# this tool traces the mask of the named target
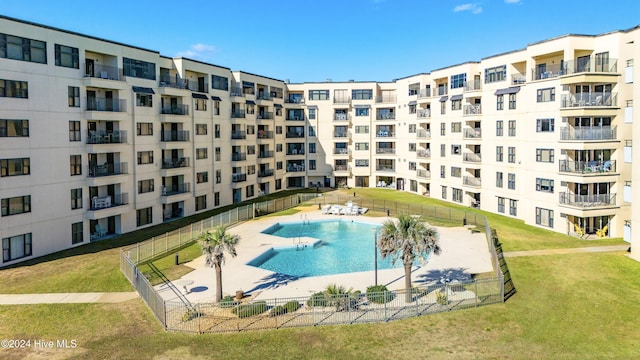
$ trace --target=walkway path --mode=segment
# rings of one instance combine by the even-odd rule
[[[128,301],[139,297],[137,292],[104,292],[95,293],[58,293],[36,294],[0,294],[0,305],[50,304],[73,303],[116,303]],[[628,249],[629,245],[614,245],[612,246],[605,246],[563,249],[553,249],[504,252],[504,257],[511,257],[534,256],[560,254],[601,252],[624,251]]]

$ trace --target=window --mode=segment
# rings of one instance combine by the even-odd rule
[[[359,107],[355,109],[355,116],[359,117],[364,116],[369,116],[369,108],[367,107]]]
[[[309,170],[316,170],[316,160],[314,159],[310,159],[309,162]]]
[[[208,181],[208,172],[204,171],[206,172],[199,172],[195,175],[197,175],[197,183],[207,183]]]
[[[216,170],[216,184],[220,184],[221,183],[222,175],[222,171],[220,170]]]
[[[156,73],[155,64],[153,63],[123,57],[123,61],[124,75],[132,77],[152,80],[156,80]]]
[[[316,108],[308,108],[308,118],[311,119],[316,119]]]
[[[548,102],[555,101],[555,88],[546,88],[544,89],[538,89],[537,92],[537,102]]]
[[[536,130],[538,132],[554,132],[554,119],[552,118],[546,118],[544,119],[537,119]]]
[[[220,101],[216,100],[214,100],[213,103],[214,106],[213,111],[213,115],[220,115]]]
[[[487,83],[491,83],[495,82],[504,81],[506,78],[506,65],[500,65],[502,66],[498,66],[490,68],[485,69],[485,77],[484,82]]]
[[[247,151],[247,155],[255,155],[256,151],[255,149],[255,145],[249,145],[246,147]]]
[[[446,166],[442,165],[440,167],[440,177],[442,178],[446,178]]]
[[[251,175],[255,174],[255,170],[256,166],[254,165],[249,165],[251,166],[247,166],[247,175]]]
[[[30,175],[30,158],[15,158],[13,159],[4,159],[0,160],[0,176],[3,177],[13,176]]]
[[[138,181],[138,194],[140,194],[154,192],[154,179],[148,179],[146,180],[142,180]]]
[[[539,162],[553,163],[554,161],[554,150],[552,149],[536,149],[536,161]]]
[[[416,114],[417,112],[417,106],[414,104],[410,105],[409,106],[409,114]]]
[[[2,239],[3,257],[3,262],[6,262],[18,259],[32,255],[32,233],[28,233],[24,234],[5,238]]]
[[[255,135],[255,126],[253,125],[247,125],[246,130],[246,134],[249,135]]]
[[[83,207],[82,202],[82,188],[78,188],[76,189],[71,189],[71,208],[72,210],[76,209],[80,209]]]
[[[452,188],[452,199],[455,203],[456,202],[462,203],[463,199],[463,193],[461,189]]]
[[[138,123],[136,124],[137,130],[137,135],[142,136],[149,136],[153,135],[153,123]]]
[[[195,106],[195,110],[198,111],[206,111],[207,109],[207,99],[196,98],[195,100],[194,98]]]
[[[80,107],[80,88],[78,87],[69,86],[68,89],[68,106],[71,107]]]
[[[282,99],[283,97],[283,88],[272,86],[270,88],[270,93],[272,97]]]
[[[29,120],[12,120],[0,119],[0,137],[29,137]]]
[[[455,123],[451,123],[451,132],[454,133],[460,133],[461,131],[461,122],[453,122]]]
[[[196,135],[207,135],[207,124],[196,124]]]
[[[452,177],[456,177],[460,178],[461,176],[461,168],[459,167],[451,167],[451,175]]]
[[[198,211],[206,209],[206,195],[200,195],[202,196],[197,196],[195,199],[195,211]]]
[[[516,120],[509,120],[508,123],[508,136],[516,136]]]
[[[75,223],[71,224],[72,244],[72,245],[80,243],[82,243],[84,239],[83,238],[83,222],[77,222],[79,223]]]
[[[416,124],[409,124],[408,132],[411,134],[411,133],[415,133],[417,132],[417,128]]]
[[[283,147],[282,144],[276,144],[276,152],[282,152]]]
[[[329,100],[329,90],[309,90],[309,99],[312,100]]]
[[[81,136],[80,121],[69,121],[69,141],[74,142],[81,141]]]
[[[536,191],[553,193],[554,191],[554,180],[550,179],[538,178],[536,178]]]
[[[552,228],[554,227],[554,217],[553,210],[545,209],[536,207],[536,224]]]
[[[462,74],[452,75],[450,78],[451,85],[450,89],[460,88],[464,87],[464,85],[466,81],[466,72]]]
[[[447,199],[447,187],[445,186],[441,186],[441,198],[443,199]]]
[[[215,161],[221,161],[221,149],[220,147],[216,147],[215,150]]]
[[[219,124],[215,124],[214,127],[214,137],[216,138],[220,138],[221,129]]]
[[[440,126],[440,132],[441,136],[445,136],[446,134],[446,125],[445,123],[441,123]]]
[[[496,123],[496,136],[503,136],[503,120],[497,120]]]
[[[246,192],[246,196],[247,198],[255,196],[254,195],[254,185],[248,185],[245,190]]]
[[[499,213],[504,213],[505,211],[505,198],[501,197],[498,197],[498,209],[497,209]]]
[[[461,110],[462,100],[451,100],[451,110]]]
[[[78,48],[55,44],[55,65],[65,67],[79,69],[79,53]]]
[[[363,142],[361,143],[355,143],[355,150],[358,151],[368,151],[369,149],[369,143]]]
[[[503,146],[496,146],[496,161],[498,162],[502,162],[503,160]]]
[[[356,159],[355,162],[355,166],[358,167],[369,167],[369,160],[367,159]]]
[[[408,169],[412,171],[416,170],[417,166],[416,168],[416,162],[409,162],[408,167]]]
[[[509,109],[516,109],[516,93],[512,93],[510,94],[509,95]]]
[[[510,205],[509,210],[509,214],[513,216],[517,216],[517,200],[510,199],[509,202]]]
[[[31,199],[30,195],[25,195],[27,196],[22,196],[10,198],[5,198],[1,200],[1,216],[8,216],[18,214],[27,213],[31,212]]]
[[[140,209],[136,211],[136,220],[137,226],[141,226],[145,225],[150,224],[153,222],[152,213],[152,207],[147,207],[149,208]]]
[[[153,106],[152,101],[153,97],[152,94],[136,93],[136,106],[145,107],[151,107]]]
[[[455,145],[451,145],[451,154],[456,155],[462,154],[461,153],[461,145],[457,145],[453,144]]]
[[[154,160],[154,158],[153,151],[141,151],[137,153],[137,163],[138,165],[147,164],[152,164]]]
[[[359,126],[355,126],[355,133],[358,134],[368,134],[369,132],[369,126],[364,125],[357,125]]]
[[[516,176],[514,173],[509,173],[508,176],[508,189],[513,190],[515,190],[516,184],[515,180]]]
[[[243,81],[242,82],[242,90],[243,94],[255,94],[255,85],[253,82]]]
[[[511,163],[515,163],[516,161],[516,148],[514,147],[508,147],[508,162]]]
[[[212,75],[212,88],[214,89],[228,91],[229,83],[228,84],[228,79],[229,78],[220,76],[214,75]]]
[[[504,95],[502,94],[498,95],[496,95],[496,109],[499,110],[503,110],[504,108]]]
[[[441,101],[440,104],[441,110],[441,114],[446,114],[446,101]]]
[[[445,144],[441,144],[440,147],[440,151],[441,157],[445,157],[446,155],[446,146]]]
[[[308,151],[310,154],[315,153],[316,153],[316,143],[309,143],[309,148],[308,146],[309,150]]]
[[[276,169],[278,170],[282,170],[283,168],[283,163],[282,161],[278,161],[277,163],[276,161]]]
[[[411,152],[415,152],[416,150],[416,143],[410,143],[408,144],[409,146],[409,151]]]
[[[214,206],[219,206],[220,204],[220,194],[219,192],[215,192],[214,195]]]
[[[0,97],[23,98],[28,98],[28,83],[23,81],[6,80],[0,79]]]
[[[308,128],[309,132],[308,136],[310,137],[314,137],[316,136],[315,133],[315,128],[313,126],[309,126]]]
[[[501,172],[496,172],[496,187],[498,188],[502,188],[503,186],[503,173]]]
[[[282,126],[276,126],[276,134],[282,134],[283,129]]]
[[[73,176],[78,175],[82,175],[81,155],[71,155],[70,158],[70,175]]]
[[[46,50],[46,42],[0,33],[0,58],[4,58],[25,61],[45,64],[47,63]]]
[[[208,148],[197,148],[196,151],[196,159],[206,159],[208,156]]]
[[[352,90],[352,99],[355,100],[371,100],[373,97],[373,90],[369,89],[356,89]]]

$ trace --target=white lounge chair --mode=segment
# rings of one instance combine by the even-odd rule
[[[324,205],[321,210],[322,210],[322,214],[328,214],[331,207],[330,205]]]
[[[359,213],[359,208],[358,206],[355,206],[351,207],[350,211],[350,215],[357,216]]]

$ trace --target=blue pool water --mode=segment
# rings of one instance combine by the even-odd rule
[[[380,225],[346,220],[333,220],[329,221],[318,221],[277,224],[261,232],[268,234],[292,239],[292,247],[272,248],[247,264],[278,273],[299,277],[305,277],[347,273],[374,270],[374,242],[375,230],[380,228]],[[401,267],[403,262],[399,261],[393,266],[390,258],[383,260],[378,252],[378,269],[387,269]],[[317,244],[304,247],[294,245],[299,237],[312,237],[320,240]]]

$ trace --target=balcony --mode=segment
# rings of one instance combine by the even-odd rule
[[[463,135],[464,139],[480,139],[481,137],[481,129],[479,128],[465,128],[464,133]]]
[[[350,138],[349,133],[350,132],[344,131],[336,131],[334,132],[333,133],[333,138],[337,138],[342,139]]]
[[[376,138],[395,138],[395,132],[391,131],[381,130],[380,129],[376,135]]]
[[[348,114],[342,113],[337,113],[335,114],[334,115],[334,120],[337,121],[346,121],[350,120],[350,118]]]
[[[121,193],[114,196],[110,196],[98,197],[96,196],[89,200],[89,211],[93,211],[115,207],[129,204],[128,203],[128,193]]]
[[[429,88],[425,88],[427,89],[421,89],[417,95],[417,98],[420,99],[428,98],[432,96],[431,93],[431,89]]]
[[[93,63],[92,67],[93,73],[86,73],[84,76],[89,79],[93,78],[98,79],[106,80],[125,81],[125,78],[123,74],[123,69],[111,66],[97,64]],[[91,86],[90,84],[86,86]],[[85,68],[86,70],[86,63]]]
[[[598,141],[617,140],[617,128],[608,126],[596,127],[582,127],[578,128],[574,127],[562,128],[560,132],[560,141]]]
[[[232,174],[232,182],[235,183],[242,182],[246,181],[247,175],[244,173],[234,173],[236,174]]]
[[[555,65],[545,65],[544,69],[538,68],[531,69],[532,77],[533,80],[540,80],[556,78],[556,77],[564,75],[565,73],[564,69],[558,64]]]
[[[189,106],[187,105],[174,105],[172,106],[165,106],[161,108],[161,110],[160,114],[169,115],[189,115]]]
[[[303,172],[305,171],[305,167],[304,164],[299,164],[291,163],[287,165],[287,172]]]
[[[559,172],[564,173],[578,174],[585,175],[603,175],[609,173],[616,173],[616,160],[594,161],[582,161],[560,160],[559,163]]]
[[[624,201],[630,203],[632,202],[632,182],[630,181],[625,181],[623,193]]]
[[[351,171],[351,169],[349,165],[335,165],[333,171],[336,172],[347,172]]]
[[[89,130],[87,138],[87,144],[121,144],[126,143],[126,131],[122,131],[116,130],[108,132],[106,131],[99,131]]]
[[[464,92],[476,91],[480,91],[482,89],[480,80],[476,80],[472,81],[465,81],[464,86]]]
[[[235,152],[237,153],[232,153],[231,161],[242,161],[246,160],[246,153],[240,152]]]
[[[333,154],[336,155],[349,155],[350,153],[349,149],[345,148],[334,148],[333,150]]]
[[[273,139],[274,135],[274,133],[275,132],[271,131],[258,130],[257,139]]]
[[[287,113],[286,120],[289,121],[304,121],[306,120],[304,114],[291,114]]]
[[[469,176],[464,176],[463,179],[463,184],[468,186],[475,187],[480,187],[481,185],[481,178],[477,177]]]
[[[87,101],[86,111],[91,111],[114,112],[126,112],[126,100],[122,99],[101,99],[89,98]]]
[[[184,80],[180,79],[174,79],[170,77],[161,77],[159,83],[159,87],[162,88],[186,89],[188,88],[188,87]]]
[[[263,100],[270,101],[273,99],[269,92],[265,91],[258,91],[257,95],[256,96],[256,100]]]
[[[179,130],[175,131],[169,130],[163,130],[161,133],[161,141],[166,142],[185,142],[189,141],[190,135],[189,131]]]
[[[237,131],[232,131],[231,135],[231,139],[235,140],[239,140],[246,139],[246,131],[235,130]]]
[[[349,97],[334,97],[333,99],[333,103],[336,104],[350,104],[351,102],[351,98]]]
[[[265,151],[260,151],[258,154],[258,158],[273,158],[274,156],[274,151],[272,150],[269,150]]]
[[[230,90],[230,96],[237,97],[245,97],[242,87],[231,87]]]
[[[447,87],[446,84],[443,86],[438,86],[437,88],[434,92],[434,96],[443,96],[448,95],[448,85]]]
[[[190,183],[177,183],[179,184],[174,184],[166,186],[163,185],[161,188],[161,195],[164,196],[170,196],[179,194],[188,193],[190,190]]]
[[[521,85],[526,83],[526,75],[524,74],[515,74],[511,76],[511,84],[514,85]]]
[[[305,99],[301,97],[290,97],[286,99],[284,99],[284,102],[287,104],[301,104],[299,105],[305,104]]]
[[[482,113],[481,105],[479,104],[476,104],[472,105],[464,105],[464,110],[463,114],[464,116],[468,116],[481,115]]]
[[[591,55],[588,60],[584,59],[564,60],[564,69],[563,74],[569,75],[569,74],[592,73],[617,73],[617,64],[618,60],[613,58],[601,59]]]
[[[162,162],[162,169],[169,169],[182,168],[189,167],[189,160],[191,160],[187,157],[179,157],[181,158],[167,159],[163,159]]]
[[[246,118],[246,111],[244,110],[232,110],[231,113],[231,118]]]
[[[378,165],[376,168],[376,171],[381,172],[395,172],[395,167],[391,166]]]
[[[418,109],[417,112],[417,118],[420,119],[424,119],[431,118],[431,113],[430,109]]]
[[[481,155],[479,154],[467,152],[466,151],[463,155],[463,161],[466,162],[479,163],[483,160],[481,160]]]
[[[416,171],[416,175],[418,178],[429,179],[430,179],[431,175],[429,170],[419,169]]]
[[[397,97],[394,95],[388,95],[386,96],[377,96],[376,99],[376,103],[396,103]]]
[[[301,132],[286,132],[286,138],[304,138],[304,132],[300,131]]]
[[[431,157],[430,150],[431,149],[421,149],[417,150],[417,158],[425,159],[429,159]]]
[[[274,112],[268,112],[264,111],[258,113],[257,118],[263,120],[270,120],[274,119]]]
[[[561,108],[565,109],[569,108],[584,107],[617,107],[617,93],[603,92],[591,92],[589,93],[579,93],[563,94],[561,98]]]
[[[112,163],[114,164],[95,165],[89,166],[88,177],[92,178],[99,177],[118,175],[127,174],[128,172],[127,167],[127,163]]]
[[[576,207],[585,208],[608,207],[616,206],[616,193],[602,194],[582,195],[571,193],[559,193],[559,200],[560,204]]]
[[[376,117],[376,120],[395,120],[396,118],[395,113],[390,113],[384,112],[386,113],[378,113]]]
[[[396,149],[394,148],[376,148],[376,154],[381,155],[395,155],[396,153]]]
[[[305,153],[303,148],[290,148],[288,149],[287,150],[286,155],[304,155],[304,153]]]
[[[426,130],[421,128],[418,128],[416,133],[416,137],[419,139],[429,139],[431,138],[431,134],[430,130]]]
[[[273,176],[274,174],[274,170],[272,169],[264,169],[266,170],[262,170],[258,171],[258,172],[257,176],[261,178],[262,177],[266,177]]]

